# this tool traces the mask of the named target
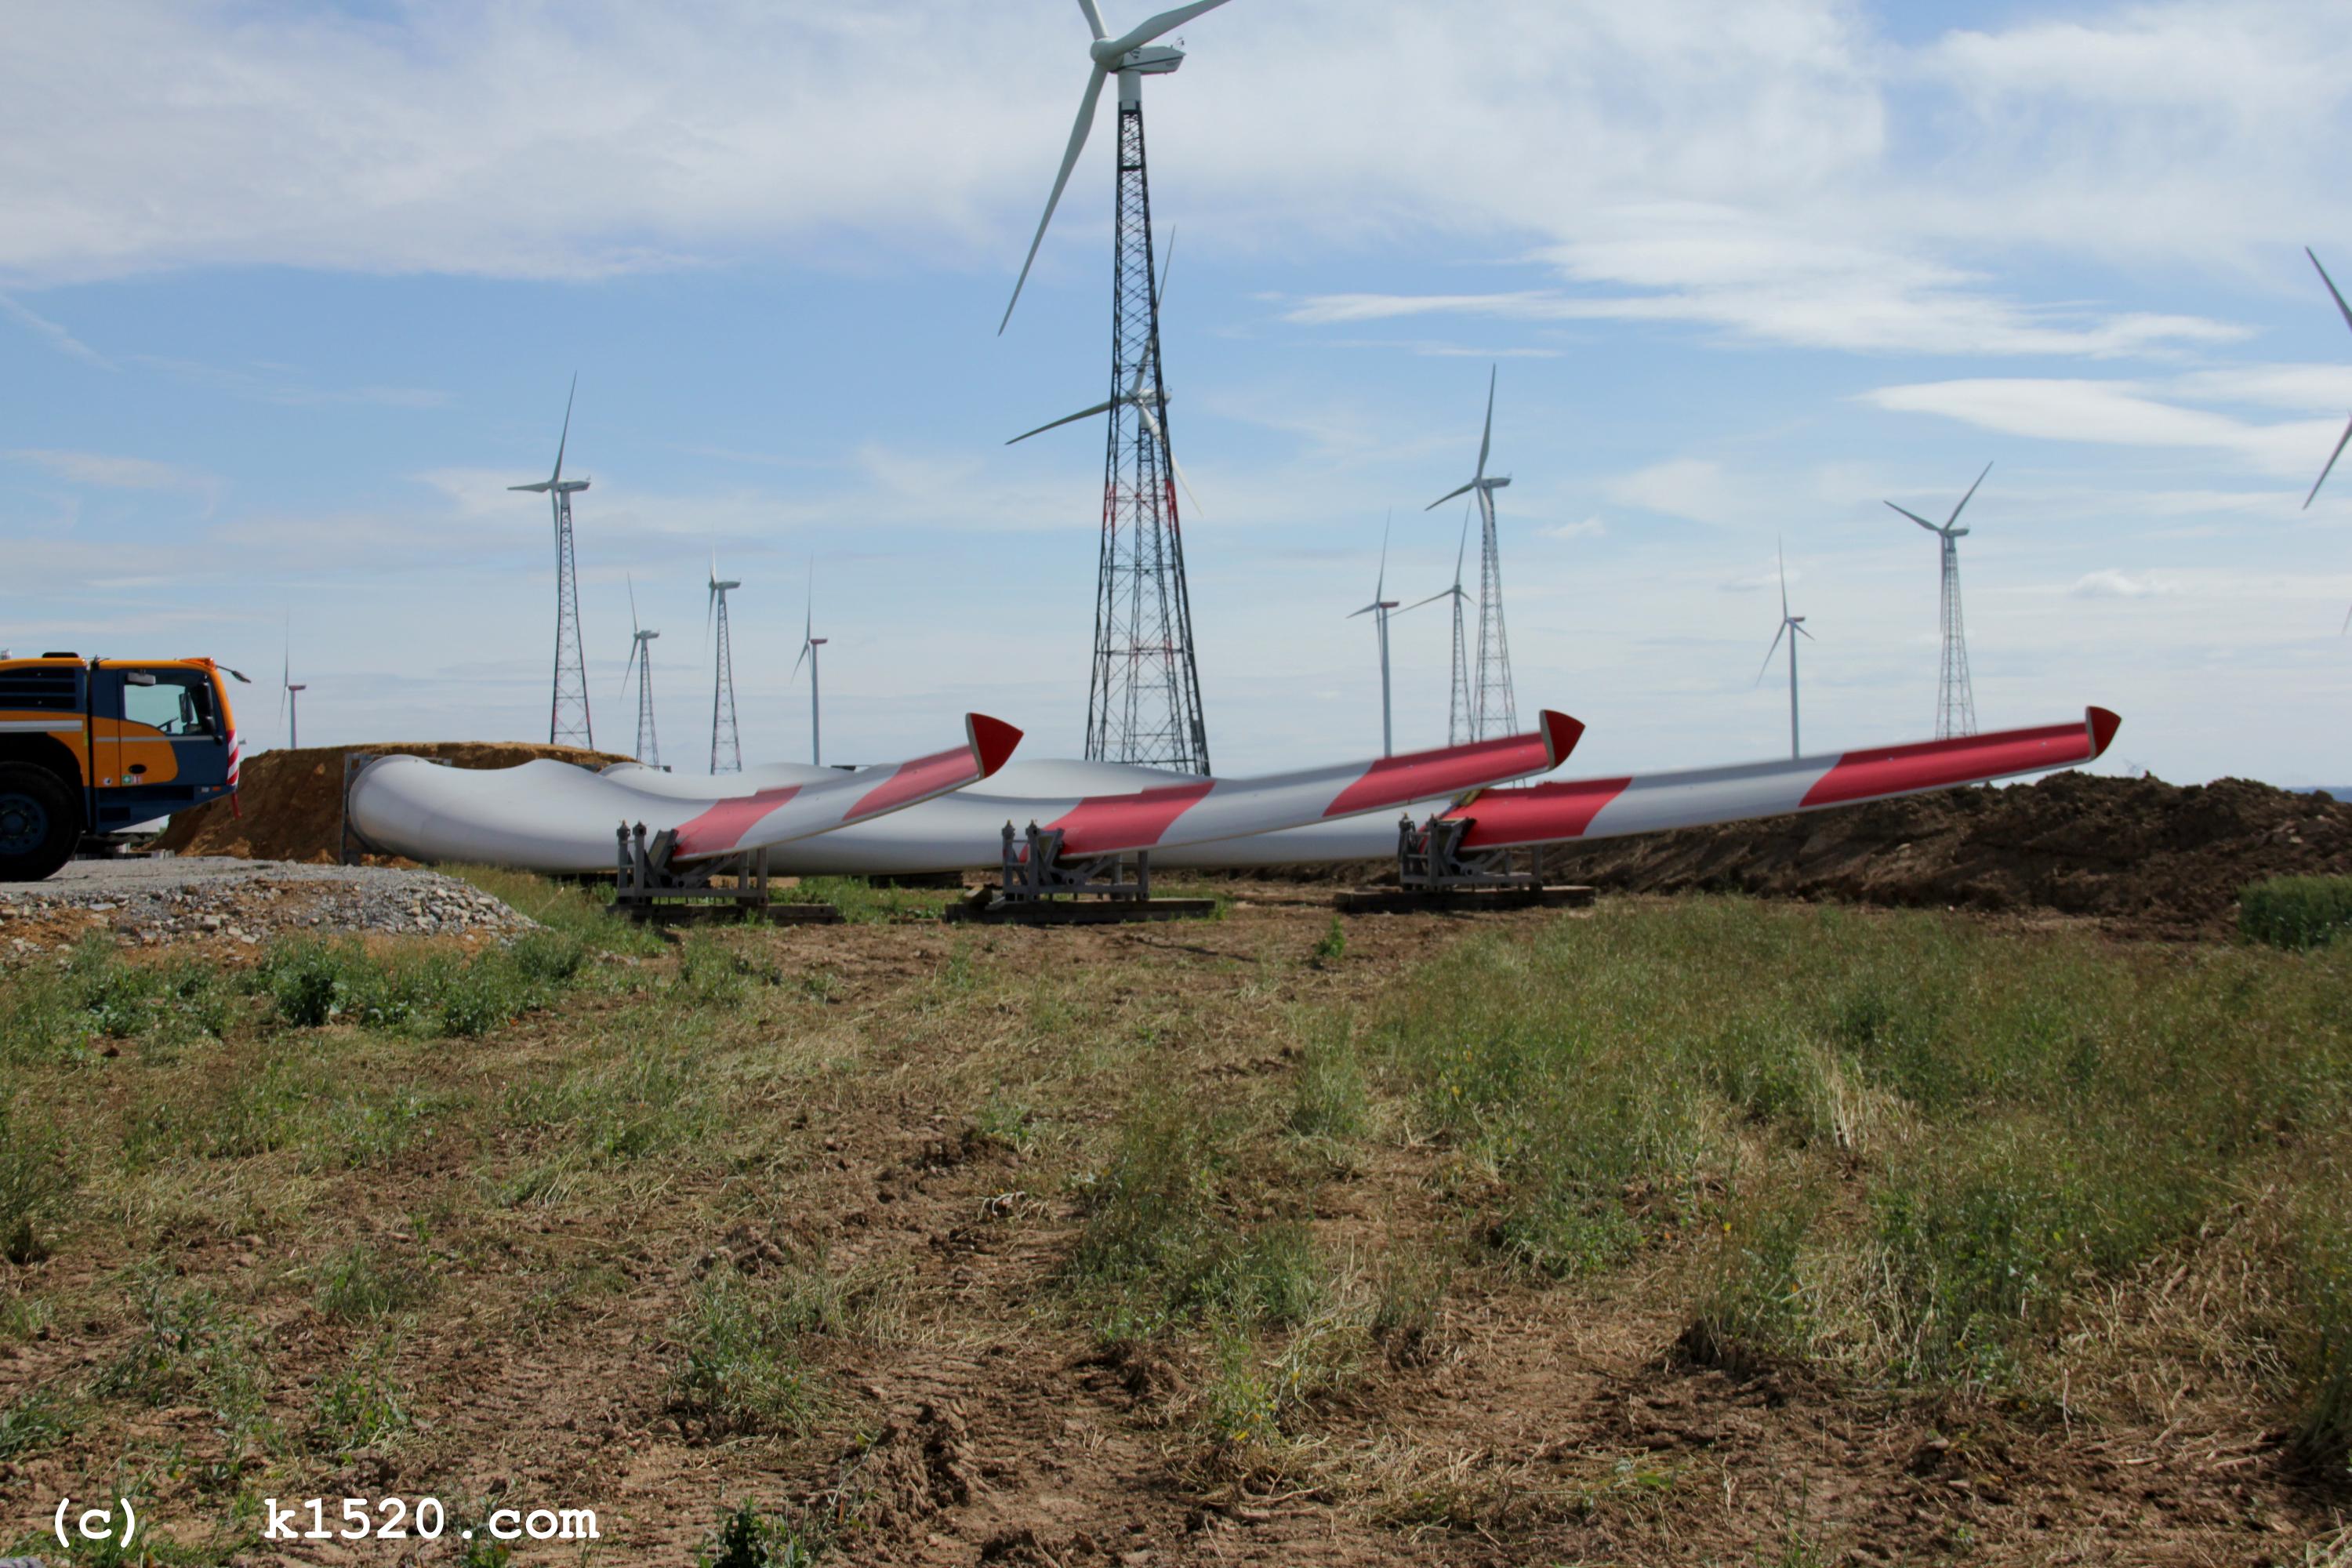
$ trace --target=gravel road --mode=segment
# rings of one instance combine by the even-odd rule
[[[248,945],[284,931],[421,934],[503,934],[532,929],[534,922],[466,882],[433,871],[201,857],[74,861],[42,883],[0,882],[0,954],[41,952],[102,924],[126,940],[145,943],[210,937]]]

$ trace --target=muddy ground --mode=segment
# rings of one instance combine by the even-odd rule
[[[1269,1475],[1199,1434],[1201,1389],[1213,1371],[1199,1344],[1107,1342],[1056,1290],[1081,1220],[1072,1182],[1138,1071],[1202,1104],[1288,1092],[1302,1016],[1369,997],[1458,942],[1565,919],[1622,919],[1641,902],[1606,899],[1597,912],[1355,919],[1334,952],[1327,888],[1247,888],[1216,922],[1045,931],[882,924],[754,931],[729,940],[762,981],[730,1058],[756,1126],[537,1198],[486,1200],[556,1135],[473,1115],[360,1170],[282,1152],[208,1165],[184,1191],[152,1192],[44,1261],[0,1270],[5,1304],[55,1303],[37,1328],[0,1345],[0,1403],[121,1359],[147,1334],[113,1247],[152,1247],[175,1290],[205,1292],[251,1321],[270,1415],[287,1435],[368,1342],[388,1347],[410,1417],[400,1436],[352,1454],[226,1455],[203,1398],[126,1416],[93,1410],[69,1442],[0,1465],[12,1531],[32,1504],[138,1469],[166,1524],[219,1523],[239,1482],[201,1481],[205,1465],[271,1479],[274,1492],[399,1494],[597,1508],[608,1535],[594,1552],[527,1548],[516,1562],[687,1563],[731,1500],[833,1530],[830,1561],[881,1563],[2321,1563],[2344,1551],[2347,1496],[2288,1465],[2260,1413],[2220,1410],[2182,1387],[2170,1405],[2102,1414],[1847,1389],[1800,1368],[1701,1369],[1676,1348],[1686,1321],[1640,1269],[1541,1287],[1496,1269],[1462,1268],[1425,1331],[1318,1405],[1308,1449]],[[853,1288],[855,1326],[807,1336],[822,1412],[803,1434],[712,1435],[677,1405],[679,1305],[714,1276],[754,1279],[810,1259]],[[1452,1246],[1440,1152],[1411,1135],[1291,1160],[1319,1249],[1371,1268],[1403,1239]],[[411,1046],[346,1030],[347,1070],[488,1105],[574,1062],[622,1004],[604,996],[531,1018],[492,1039]],[[321,1317],[318,1270],[359,1238],[440,1281],[396,1333]],[[228,1562],[456,1562],[455,1548],[360,1548],[238,1549]],[[249,1070],[271,1047],[247,1041],[206,1060],[207,1075]],[[119,1072],[84,1089],[128,1110],[140,1092]],[[1010,1131],[1000,1110],[1016,1102],[1034,1116]]]

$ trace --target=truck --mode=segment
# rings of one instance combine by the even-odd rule
[[[242,750],[223,677],[247,678],[205,658],[138,661],[47,652],[37,658],[0,657],[0,881],[40,880],[64,866],[85,837],[115,833],[236,794]]]

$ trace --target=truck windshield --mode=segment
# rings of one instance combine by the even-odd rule
[[[153,685],[124,684],[123,689],[123,717],[126,721],[153,727],[165,735],[175,737],[210,734],[211,696],[209,681],[200,670],[155,670]]]

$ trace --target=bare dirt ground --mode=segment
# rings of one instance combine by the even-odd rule
[[[1553,921],[1639,919],[1643,900],[1607,900],[1596,913],[1360,918],[1335,935],[1325,889],[1250,886],[1216,922],[1046,931],[881,924],[747,931],[721,941],[749,996],[661,1010],[678,956],[660,946],[614,960],[625,977],[482,1039],[408,1042],[342,1026],[296,1042],[264,1031],[167,1050],[147,1045],[73,1080],[75,1135],[94,1148],[153,1127],[163,1109],[285,1070],[298,1049],[319,1053],[341,1088],[286,1104],[280,1133],[189,1160],[154,1153],[84,1173],[84,1218],[45,1259],[0,1268],[0,1413],[57,1392],[61,1435],[0,1449],[9,1532],[59,1496],[132,1483],[199,1562],[458,1562],[456,1545],[265,1547],[251,1540],[250,1495],[437,1495],[478,1509],[499,1500],[597,1509],[604,1538],[595,1549],[525,1548],[516,1561],[687,1563],[735,1501],[803,1522],[840,1562],[882,1563],[2342,1563],[2347,1496],[2284,1461],[2271,1415],[2188,1385],[2137,1401],[2078,1388],[2074,1405],[1858,1389],[1796,1364],[1721,1371],[1677,1350],[1688,1319],[1657,1259],[1567,1283],[1537,1283],[1480,1260],[1458,1194],[1479,1179],[1409,1123],[1356,1144],[1268,1143],[1252,1202],[1303,1215],[1318,1253],[1368,1279],[1408,1253],[1447,1260],[1429,1317],[1312,1400],[1276,1462],[1219,1434],[1206,1405],[1220,1352],[1202,1335],[1108,1335],[1065,1288],[1089,1177],[1122,1108],[1148,1089],[1209,1109],[1287,1101],[1307,1034],[1383,994],[1465,939],[1525,940]],[[805,1273],[828,1295],[797,1342],[808,1414],[761,1430],[727,1429],[678,1394],[690,1304],[731,1281],[759,1289]],[[421,1107],[404,1137],[356,1147],[328,1138],[336,1106]],[[336,1439],[326,1394],[356,1379],[399,1414]],[[403,1285],[384,1311],[335,1306],[354,1257]],[[667,1050],[700,1063],[687,1092],[620,1083]],[[104,1393],[107,1368],[153,1364],[151,1403]],[[635,1116],[667,1131],[612,1135],[580,1155],[582,1129]]]

